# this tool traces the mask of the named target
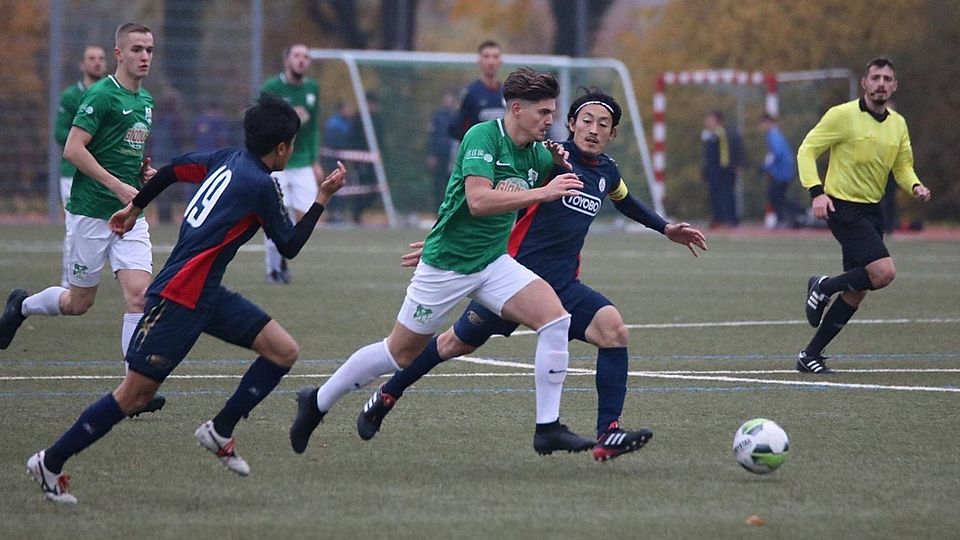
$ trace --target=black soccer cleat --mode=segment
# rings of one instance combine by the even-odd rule
[[[801,373],[824,374],[836,373],[825,364],[826,357],[821,355],[813,356],[808,356],[805,351],[802,350],[798,355],[796,366],[796,370]]]
[[[297,393],[297,413],[289,432],[290,443],[294,451],[299,454],[305,451],[312,433],[322,421],[325,413],[319,411],[316,404],[316,400],[318,388],[304,388]]]
[[[389,394],[384,393],[381,386],[365,404],[357,419],[357,432],[361,439],[366,440],[372,439],[380,429],[383,419],[395,405],[397,400]]]
[[[812,327],[817,328],[820,324],[825,309],[831,297],[820,292],[820,285],[824,280],[828,279],[828,276],[821,276],[811,276],[808,281],[807,296],[805,306],[805,312],[808,322]]]
[[[613,421],[603,434],[599,436],[592,452],[594,459],[599,462],[605,462],[624,454],[630,453],[643,447],[653,436],[653,431],[646,429],[641,429],[637,431],[626,431],[621,428],[618,421]]]
[[[134,418],[145,413],[151,413],[160,411],[165,405],[166,401],[165,397],[159,394],[155,394],[153,398],[140,410],[132,413],[127,416],[130,418]]]
[[[535,451],[541,455],[549,455],[556,451],[577,452],[582,452],[591,449],[595,444],[593,440],[582,437],[570,431],[566,425],[555,422],[552,426],[544,429],[540,425],[534,435],[533,446]]]
[[[0,316],[0,350],[7,349],[18,329],[26,318],[22,313],[22,306],[23,302],[29,295],[27,291],[21,288],[17,288],[10,291],[2,316]]]

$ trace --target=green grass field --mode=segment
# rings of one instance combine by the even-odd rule
[[[711,251],[696,259],[658,235],[598,234],[587,240],[581,278],[614,300],[631,329],[631,375],[623,424],[651,427],[657,435],[642,451],[599,465],[588,454],[539,456],[531,450],[534,403],[532,361],[535,339],[528,334],[493,341],[469,359],[448,362],[408,392],[372,442],[358,439],[354,421],[370,389],[349,394],[328,416],[304,455],[294,455],[286,440],[297,388],[322,383],[353,350],[383,337],[391,326],[411,273],[397,264],[407,242],[421,238],[422,231],[319,231],[293,264],[294,284],[274,287],[263,283],[261,250],[243,250],[229,269],[226,284],[265,307],[302,344],[302,358],[286,380],[237,430],[238,452],[251,464],[252,476],[237,478],[196,445],[192,431],[219,410],[254,355],[205,337],[162,388],[169,401],[163,412],[119,424],[106,438],[66,464],[79,505],[70,508],[47,503],[24,469],[28,455],[52,443],[88,403],[116,387],[123,370],[119,354],[120,294],[112,279],[104,279],[97,305],[83,318],[30,318],[0,359],[0,538],[177,538],[211,536],[226,538],[593,538],[958,538],[960,485],[960,243],[894,237],[888,243],[900,274],[889,289],[870,295],[852,322],[827,351],[839,373],[829,378],[804,376],[792,371],[795,355],[813,333],[802,317],[806,277],[840,270],[839,249],[829,235],[709,238]],[[0,291],[19,286],[35,291],[58,281],[60,228],[52,226],[0,226]],[[758,415],[776,420],[791,437],[791,454],[784,467],[769,476],[755,476],[739,468],[731,453],[733,433],[742,422]],[[595,424],[594,348],[574,342],[563,402],[563,421],[586,436]],[[170,226],[153,228],[157,269],[164,262],[177,233]],[[767,523],[758,527],[744,521],[757,514]]]

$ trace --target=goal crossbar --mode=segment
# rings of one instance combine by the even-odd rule
[[[380,147],[378,143],[359,70],[359,65],[390,65],[399,63],[462,66],[475,64],[476,54],[407,51],[324,49],[310,49],[310,57],[315,60],[336,60],[344,62],[347,68],[368,148],[372,155],[369,161],[373,164],[380,195],[390,226],[397,227],[398,220],[381,157]],[[659,186],[654,177],[652,160],[644,133],[634,88],[628,69],[621,61],[609,58],[575,58],[563,56],[505,54],[502,59],[505,66],[527,66],[550,69],[558,72],[561,92],[558,101],[559,110],[565,110],[571,101],[570,70],[578,68],[609,68],[617,74],[623,87],[629,117],[655,210],[663,216],[662,196],[657,196]]]

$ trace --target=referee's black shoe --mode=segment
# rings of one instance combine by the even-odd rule
[[[0,349],[7,349],[20,326],[26,318],[22,313],[22,308],[23,302],[29,295],[27,291],[20,288],[12,289],[9,295],[0,320]]]
[[[807,292],[807,296],[805,306],[805,312],[808,322],[812,327],[817,328],[820,324],[825,309],[830,300],[830,296],[825,294],[820,291],[820,284],[829,277],[822,274],[822,276],[811,276],[808,281]]]
[[[796,370],[801,373],[824,374],[836,373],[826,365],[825,361],[827,357],[821,355],[813,356],[808,356],[806,352],[801,350],[798,355],[796,366]]]
[[[541,455],[549,455],[556,451],[577,452],[582,452],[593,448],[595,441],[580,436],[574,433],[565,425],[556,421],[550,424],[538,424],[534,437],[533,444],[535,451]]]

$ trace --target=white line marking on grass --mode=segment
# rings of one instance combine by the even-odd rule
[[[692,328],[736,327],[805,325],[809,323],[805,320],[791,320],[769,321],[727,321],[692,323],[665,323],[635,324],[625,325],[630,329],[659,329]],[[947,318],[913,319],[901,318],[903,319],[871,319],[853,320],[846,324],[854,324],[881,325],[886,324],[953,324],[960,323],[960,318]],[[532,335],[536,332],[529,330],[514,331],[513,336]],[[496,335],[492,337],[505,337]]]
[[[921,386],[909,386],[851,383],[843,383],[824,381],[805,381],[762,379],[708,375],[691,375],[666,372],[630,371],[629,376],[669,379],[694,380],[724,382],[742,382],[773,385],[804,386],[821,386],[856,389],[871,389],[882,390],[960,393],[960,388],[952,388]],[[480,358],[470,358],[460,357],[461,361],[486,365],[532,369],[532,365],[528,364]],[[567,369],[570,374],[593,374],[592,370],[576,369]]]

